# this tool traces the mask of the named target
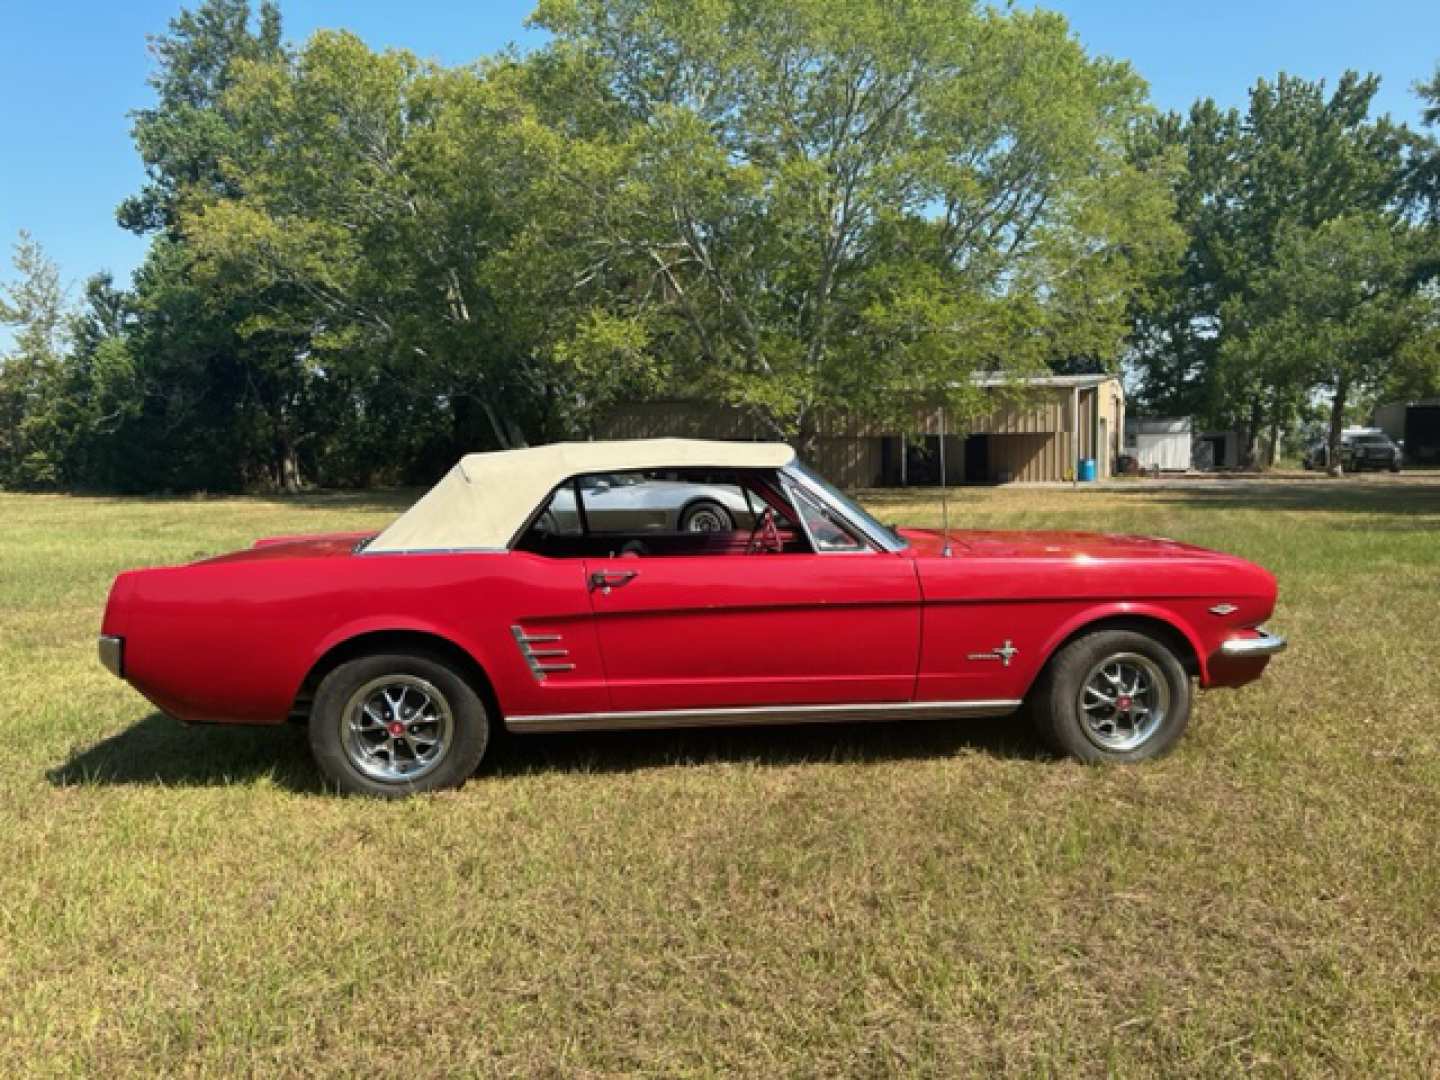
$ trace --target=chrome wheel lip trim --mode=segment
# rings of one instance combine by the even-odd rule
[[[433,683],[419,676],[402,673],[391,673],[371,680],[355,691],[348,700],[338,719],[341,745],[349,764],[366,778],[381,783],[399,785],[413,783],[434,771],[447,756],[455,727],[453,714],[447,698]],[[437,733],[434,752],[414,768],[401,770],[378,762],[372,754],[364,753],[353,721],[357,713],[387,689],[405,687],[400,701],[403,705],[409,692],[417,691],[425,695],[429,701],[420,709],[433,708],[437,717]]]
[[[518,733],[594,730],[624,730],[696,727],[895,720],[933,716],[999,717],[1013,713],[1023,703],[1018,699],[979,700],[928,702],[876,702],[679,709],[648,711],[627,711],[509,716],[505,721],[507,729]]]
[[[1171,699],[1171,691],[1169,682],[1159,664],[1141,653],[1124,652],[1110,655],[1092,666],[1081,684],[1077,699],[1077,707],[1081,729],[1087,740],[1101,750],[1114,753],[1131,752],[1145,745],[1161,730],[1168,716]],[[1108,736],[1097,730],[1096,717],[1086,708],[1086,694],[1095,680],[1103,677],[1104,669],[1121,665],[1123,680],[1125,666],[1131,666],[1148,679],[1149,684],[1145,691],[1149,705],[1146,722],[1143,728],[1124,737]],[[1124,696],[1134,696],[1138,690]]]

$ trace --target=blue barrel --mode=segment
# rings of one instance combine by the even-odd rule
[[[1079,461],[1078,479],[1082,482],[1092,482],[1096,480],[1096,461],[1092,458],[1084,458]]]

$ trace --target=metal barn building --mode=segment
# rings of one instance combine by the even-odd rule
[[[1192,467],[1193,459],[1192,437],[1192,420],[1188,417],[1169,418],[1127,418],[1125,425],[1125,452],[1135,458],[1142,470],[1187,471]]]
[[[905,430],[879,425],[845,414],[824,418],[811,456],[818,471],[847,488],[933,485],[939,482],[940,438],[943,420],[946,481],[978,484],[1072,480],[1081,459],[1094,459],[1098,477],[1110,476],[1121,452],[1120,441],[1124,428],[1125,398],[1119,377],[1103,375],[1044,376],[1017,381],[1026,391],[1023,405],[997,404],[993,413],[966,421],[953,416],[942,417],[938,409],[917,409]],[[759,423],[741,409],[687,400],[663,400],[627,404],[606,415],[596,435],[603,438],[638,438],[672,436],[748,440],[774,437]],[[986,388],[1014,387],[1017,382],[983,379]]]
[[[1418,401],[1393,403],[1377,407],[1373,414],[1372,423],[1398,442],[1403,443],[1406,462],[1418,465],[1440,464],[1440,397]]]

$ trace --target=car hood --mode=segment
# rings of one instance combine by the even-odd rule
[[[324,534],[258,538],[250,548],[199,561],[207,563],[285,559],[330,558],[350,556],[360,542],[373,536],[374,532],[341,532]]]
[[[1142,536],[1068,531],[949,530],[952,554],[999,558],[1036,558],[1151,559],[1208,557],[1230,558],[1222,553],[1168,539]],[[915,529],[899,529],[900,534],[918,556],[937,555],[943,550],[946,533],[939,530]]]

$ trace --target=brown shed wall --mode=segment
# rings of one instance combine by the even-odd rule
[[[946,448],[948,478],[956,483],[964,479],[964,435],[988,435],[988,479],[992,481],[1052,481],[1065,479],[1079,457],[1096,457],[1102,477],[1112,468],[1123,436],[1124,397],[1118,379],[1078,390],[1079,418],[1078,431],[1072,431],[1072,388],[1064,387],[1035,388],[1029,406],[1007,406],[969,422],[948,418]],[[637,402],[616,410],[604,419],[597,434],[606,438],[643,438],[667,436],[761,441],[775,437],[762,422],[744,411],[730,406],[682,401]],[[812,454],[818,472],[849,488],[876,486],[884,481],[884,440],[900,433],[847,413],[832,413],[819,418],[820,435]],[[915,409],[909,435],[937,435],[941,429],[938,409]],[[1100,417],[1104,417],[1104,450],[1096,452]]]

